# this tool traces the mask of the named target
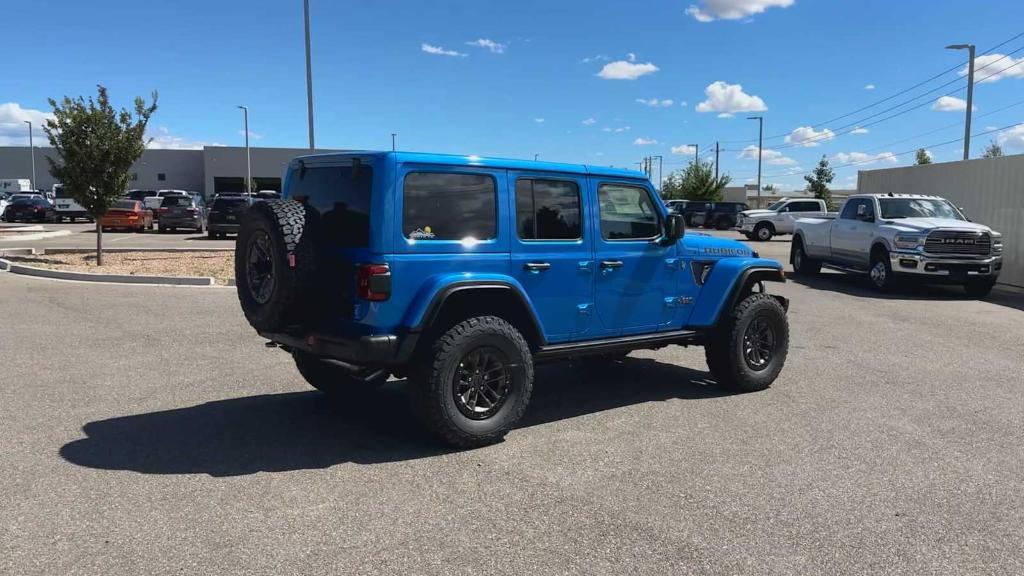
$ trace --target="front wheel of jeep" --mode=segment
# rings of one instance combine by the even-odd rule
[[[411,389],[414,410],[429,431],[446,443],[462,448],[480,447],[500,441],[523,415],[532,392],[533,378],[532,356],[527,343],[518,330],[501,318],[490,316],[469,318],[454,326],[438,339],[419,372],[421,376]]]
[[[768,294],[756,293],[745,298],[709,336],[705,349],[706,360],[711,373],[720,384],[741,392],[752,392],[766,389],[774,382],[784,365],[788,354],[789,328],[785,310],[780,302]]]

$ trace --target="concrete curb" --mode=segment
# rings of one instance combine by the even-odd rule
[[[104,247],[103,252],[108,253],[160,252],[184,253],[197,252],[234,252],[234,247],[186,248],[175,247],[159,248],[108,248]],[[68,254],[87,253],[94,253],[96,248],[72,248],[46,247],[44,252],[49,254],[62,253]]]
[[[170,285],[181,286],[215,286],[215,279],[211,277],[187,277],[145,276],[89,273],[39,268],[14,264],[0,258],[0,267],[6,271],[15,274],[55,279],[105,283],[140,284]]]
[[[55,231],[34,233],[19,233],[15,235],[8,234],[0,235],[0,242],[12,241],[15,242],[44,239],[65,236],[73,234],[71,230],[59,230]]]

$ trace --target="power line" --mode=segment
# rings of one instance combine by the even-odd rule
[[[956,65],[910,87],[895,93],[889,96],[850,112],[825,121],[814,124],[810,127],[815,128],[846,118],[884,103],[927,84],[965,65],[969,65],[969,60]],[[1014,36],[986,50],[982,55],[988,54],[1001,47],[1023,36],[1024,32],[1020,32]],[[749,143],[757,142],[757,139],[746,139],[744,140],[736,140],[720,141],[726,144]],[[784,133],[765,137],[764,140],[769,140],[787,136],[790,133]],[[983,68],[1007,57],[1003,57],[982,67]],[[897,105],[891,109],[897,108],[901,105]],[[916,97],[911,99],[911,101],[916,100]],[[949,85],[951,82],[942,85]]]

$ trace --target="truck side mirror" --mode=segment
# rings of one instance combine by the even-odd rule
[[[868,212],[867,206],[862,204],[857,207],[857,219],[861,221],[868,222],[874,222],[874,216]]]
[[[667,216],[665,232],[661,243],[664,245],[670,245],[676,242],[684,236],[685,232],[685,226],[683,218],[680,214],[671,213]]]

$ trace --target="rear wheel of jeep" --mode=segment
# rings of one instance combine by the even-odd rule
[[[454,326],[439,338],[420,370],[421,378],[411,386],[413,407],[426,427],[444,442],[462,448],[480,447],[500,441],[522,416],[529,401],[533,383],[532,355],[524,338],[512,325],[499,317],[483,316],[468,319]]]
[[[377,388],[387,380],[388,376],[386,372],[367,369],[361,370],[349,370],[302,351],[294,350],[292,354],[297,368],[306,381],[315,388],[335,398],[349,398],[363,394]]]
[[[305,319],[305,306],[309,302],[316,269],[316,257],[312,235],[309,229],[304,205],[290,200],[270,200],[255,204],[243,214],[235,251],[235,277],[238,297],[247,320],[257,331],[278,332],[290,326],[301,325]]]
[[[763,293],[748,295],[709,336],[705,349],[706,360],[711,373],[720,384],[742,392],[760,391],[768,388],[778,376],[785,362],[788,352],[789,329],[785,309],[775,298]]]

